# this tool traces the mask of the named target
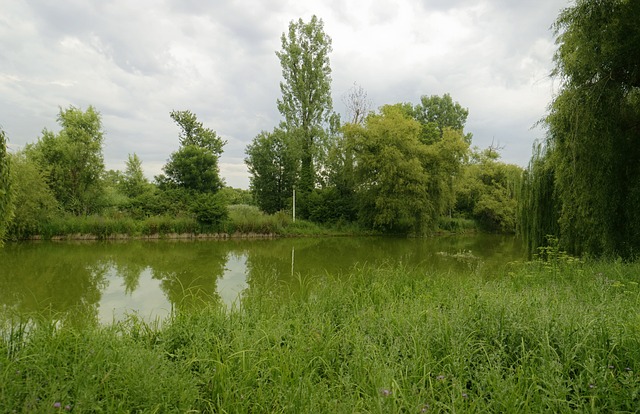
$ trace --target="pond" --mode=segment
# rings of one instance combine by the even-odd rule
[[[102,324],[118,321],[134,313],[147,320],[160,320],[182,306],[218,301],[229,307],[237,306],[244,292],[265,278],[271,278],[275,286],[283,289],[297,281],[326,274],[346,274],[352,266],[387,263],[457,272],[498,272],[508,262],[524,259],[524,252],[518,240],[512,237],[492,235],[442,236],[425,239],[364,237],[310,238],[290,238],[271,240],[180,241],[173,240],[104,242],[46,242],[10,243],[0,250],[0,307],[6,312],[27,315],[33,313],[56,316],[72,312],[94,315]]]

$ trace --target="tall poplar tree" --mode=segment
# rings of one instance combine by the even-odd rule
[[[283,80],[280,84],[282,98],[277,101],[278,109],[285,119],[287,133],[292,134],[299,143],[301,163],[298,185],[302,199],[313,190],[316,180],[314,164],[317,157],[317,143],[326,134],[324,127],[329,121],[332,114],[331,81],[331,71],[329,57],[331,50],[331,38],[324,33],[322,20],[314,16],[306,24],[302,19],[290,22],[288,32],[281,34],[282,50],[276,53],[281,63]]]

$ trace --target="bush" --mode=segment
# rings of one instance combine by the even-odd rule
[[[195,196],[190,209],[194,215],[198,223],[208,226],[219,226],[228,216],[228,212],[225,199],[221,194],[204,193]]]

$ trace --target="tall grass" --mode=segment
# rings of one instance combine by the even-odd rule
[[[44,322],[27,330],[14,330],[12,335],[4,335],[0,355],[0,410],[49,412],[56,402],[80,412],[144,411],[263,412],[380,412],[636,412],[640,404],[640,288],[640,264],[608,263],[583,263],[560,257],[550,263],[513,264],[502,274],[486,274],[477,269],[469,274],[429,273],[413,268],[360,266],[345,274],[321,274],[297,278],[293,284],[283,285],[273,274],[253,279],[240,307],[229,311],[217,306],[175,314],[162,328],[148,325],[135,318],[111,327],[88,326],[83,328],[65,322],[52,326]]]
[[[124,214],[117,213],[105,216],[79,216],[67,215],[55,217],[19,234],[11,234],[12,239],[26,239],[37,236],[47,240],[61,238],[109,239],[122,236],[129,237],[146,237],[157,236],[161,237],[174,234],[190,235],[205,234],[224,234],[296,235],[364,234],[353,225],[333,228],[328,228],[303,220],[292,221],[291,215],[283,211],[270,215],[261,212],[256,206],[242,205],[230,205],[228,218],[221,223],[210,225],[199,223],[192,216],[153,216],[142,219],[136,219]]]

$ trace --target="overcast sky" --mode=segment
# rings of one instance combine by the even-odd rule
[[[204,124],[228,141],[220,161],[221,173],[228,185],[247,189],[249,181],[244,159],[245,146],[262,130],[272,130],[282,119],[275,104],[280,95],[281,68],[275,52],[281,49],[280,36],[291,20],[309,20],[313,13],[324,21],[325,32],[332,38],[331,66],[334,109],[345,116],[344,95],[355,82],[366,90],[374,107],[401,102],[418,103],[421,95],[440,95],[447,93],[469,111],[466,130],[473,133],[473,145],[484,147],[493,144],[502,146],[504,162],[527,165],[534,140],[544,137],[544,131],[532,126],[543,116],[557,86],[549,77],[555,45],[550,27],[561,9],[569,5],[568,0],[354,0],[251,0],[247,1],[195,0],[107,0],[25,1],[0,0],[0,124],[8,135],[12,151],[37,140],[44,128],[58,132],[56,117],[60,108],[93,106],[101,113],[105,135],[104,156],[107,169],[123,169],[128,154],[137,153],[149,178],[159,173],[171,153],[178,149],[178,128],[168,116],[172,110],[192,110]]]

